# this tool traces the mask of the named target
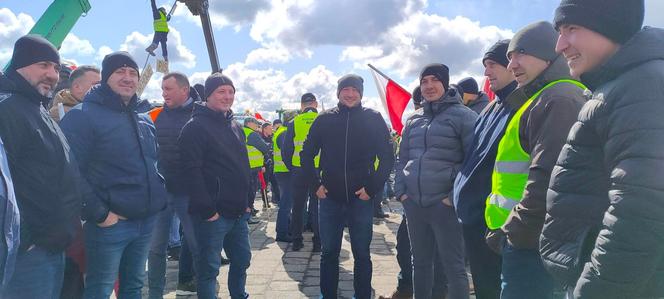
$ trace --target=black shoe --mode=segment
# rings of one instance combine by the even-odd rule
[[[167,259],[170,261],[178,261],[179,259],[181,248],[181,246],[175,246],[177,247],[168,248],[167,253]]]
[[[176,291],[176,295],[179,296],[187,296],[196,295],[197,293],[196,285],[194,281],[193,280],[191,281],[183,283],[179,282],[178,282]]]
[[[292,244],[292,251],[300,251],[304,246],[302,242],[303,241],[294,241]]]
[[[221,259],[221,263],[222,265],[226,265],[230,264],[230,260],[229,259],[222,256]]]
[[[254,208],[252,208],[251,211],[252,216],[255,216],[258,212],[260,210],[258,210]]]
[[[293,242],[293,239],[291,237],[285,236],[287,237],[277,237],[275,240],[278,242],[284,242],[289,243]]]
[[[313,247],[312,252],[316,253],[321,252],[321,245],[319,244],[314,243]]]

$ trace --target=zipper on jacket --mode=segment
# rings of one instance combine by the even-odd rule
[[[344,162],[344,175],[346,196],[347,202],[351,203],[350,202],[350,198],[348,196],[348,190],[349,192],[347,173],[348,143],[348,131],[349,127],[350,111],[348,111],[347,114],[347,118],[345,135]]]
[[[150,209],[152,202],[152,185],[150,181],[150,168],[147,163],[145,154],[143,140],[142,142],[143,137],[139,127],[139,120],[137,114],[129,111],[122,111],[122,113],[127,115],[134,130],[138,142],[140,155],[144,165],[146,172],[146,178],[148,195],[148,199],[145,212],[145,217],[152,216],[149,215]],[[156,141],[156,135],[155,137],[155,143]]]
[[[428,131],[433,120],[433,118],[429,119],[427,119],[426,125],[424,133],[424,150],[419,160],[419,166],[417,180],[418,184],[418,188],[419,200],[420,207],[424,207],[422,203],[422,194],[421,181],[422,165],[422,161],[426,153],[428,148],[427,143],[427,137]]]
[[[221,192],[221,181],[219,177],[216,178],[217,190],[216,195],[214,199],[216,205],[216,202],[220,200]]]

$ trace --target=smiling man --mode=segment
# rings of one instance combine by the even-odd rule
[[[494,250],[502,253],[502,299],[523,298],[551,298],[554,290],[554,281],[544,268],[538,250],[538,242],[545,216],[547,188],[552,168],[581,107],[584,101],[582,84],[571,79],[564,58],[555,52],[556,32],[549,22],[538,22],[527,26],[515,34],[508,47],[507,56],[510,61],[507,68],[513,75],[518,84],[517,89],[507,98],[508,102],[518,103],[519,108],[507,125],[505,133],[499,142],[492,178],[492,190],[486,201],[485,220],[489,229],[495,230],[486,238]]]
[[[57,124],[50,118],[42,104],[47,103],[58,80],[60,57],[54,46],[42,37],[28,34],[16,41],[11,63],[6,75],[0,78],[0,135],[6,151],[20,214],[20,246],[18,250],[14,274],[1,298],[58,298],[62,287],[64,268],[64,250],[72,239],[75,231],[74,224],[78,222],[81,196],[79,186],[80,175],[68,143]]]
[[[569,298],[662,298],[664,294],[664,185],[664,83],[664,31],[660,28],[641,28],[644,18],[644,1],[596,0],[564,0],[557,9],[554,23],[559,32],[556,50],[565,56],[572,74],[579,77],[593,93],[592,99],[583,107],[565,145],[552,175],[547,201],[547,217],[542,235],[540,250],[548,270],[569,287]]]
[[[145,272],[145,263],[157,213],[165,208],[167,195],[162,178],[157,171],[157,147],[154,125],[147,114],[138,114],[139,102],[136,93],[139,78],[138,65],[127,52],[114,52],[106,56],[102,62],[101,83],[93,88],[85,97],[83,103],[70,110],[61,121],[61,125],[69,141],[85,180],[83,184],[83,201],[84,231],[87,265],[84,298],[108,298],[119,274],[120,286],[118,297],[127,298],[140,298]]]

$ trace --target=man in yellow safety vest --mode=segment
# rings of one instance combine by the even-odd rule
[[[157,8],[155,0],[151,0],[151,5],[153,16],[153,21],[154,33],[153,40],[150,46],[146,50],[150,55],[155,56],[154,50],[161,44],[162,54],[164,60],[168,61],[167,42],[167,36],[169,32],[168,21],[170,21],[171,14],[167,14],[165,7],[161,7]]]
[[[258,210],[254,208],[253,204],[257,191],[260,187],[258,179],[258,175],[259,171],[263,170],[265,165],[265,157],[269,157],[269,146],[264,141],[259,133],[260,127],[259,121],[252,117],[249,117],[244,120],[244,126],[243,130],[245,135],[245,139],[248,155],[251,172],[251,179],[250,190],[248,195],[250,206],[254,217]],[[251,219],[249,223],[252,224],[258,223],[256,219]]]

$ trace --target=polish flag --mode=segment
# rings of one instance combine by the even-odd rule
[[[265,121],[265,120],[260,113],[256,112],[255,115],[255,117],[256,119]]]
[[[388,113],[392,128],[400,135],[403,128],[402,117],[404,111],[411,98],[411,94],[398,84],[371,65],[369,64],[370,69],[378,90],[378,93],[385,109]]]
[[[489,98],[492,102],[494,100],[496,95],[495,94],[490,88],[490,83],[488,79],[488,77],[485,77],[482,90]]]

